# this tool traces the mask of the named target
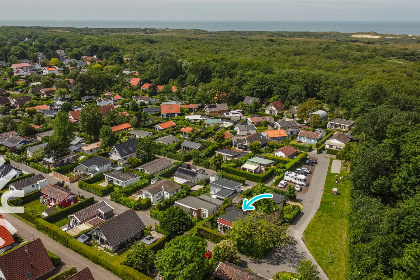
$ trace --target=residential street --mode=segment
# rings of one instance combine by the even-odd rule
[[[60,257],[63,263],[69,268],[75,266],[79,270],[89,267],[95,279],[117,280],[121,279],[116,276],[110,272],[99,266],[82,256],[68,248],[65,247],[55,241],[49,237],[31,227],[17,218],[9,214],[3,214],[3,217],[11,223],[17,230],[19,235],[25,239],[30,240],[41,238],[44,245],[47,249],[56,254]]]

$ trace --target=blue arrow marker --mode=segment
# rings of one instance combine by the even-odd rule
[[[255,197],[248,201],[249,200],[245,198],[243,201],[243,203],[242,207],[243,211],[255,210],[255,208],[252,204],[257,201],[261,199],[268,198],[273,198],[273,194],[265,193],[267,194],[263,194],[255,196]]]

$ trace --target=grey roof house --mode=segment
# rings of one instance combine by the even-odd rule
[[[140,181],[141,177],[136,175],[132,173],[125,173],[119,170],[114,170],[104,174],[105,175],[105,179],[108,184],[114,184],[119,186],[126,187],[130,185],[139,181]]]
[[[185,140],[181,145],[181,149],[185,151],[189,152],[193,150],[199,150],[203,148],[202,144],[193,142],[191,141]]]
[[[111,166],[111,162],[108,160],[102,157],[97,156],[88,159],[80,163],[74,170],[79,173],[84,173],[88,175],[93,176],[93,175],[101,172],[105,172],[109,170]]]
[[[174,181],[180,184],[186,184],[190,186],[192,186],[196,185],[199,180],[205,180],[209,179],[209,175],[202,169],[195,171],[188,169],[180,167],[175,173],[174,176]]]
[[[179,200],[175,202],[175,206],[179,206],[180,207],[194,217],[199,218],[206,218],[213,214],[223,205],[223,201],[206,195],[201,195],[198,197],[188,196]]]
[[[240,152],[228,149],[222,149],[215,152],[217,154],[221,154],[226,162],[227,161],[234,159],[238,159],[246,155],[248,153],[242,152]]]
[[[249,105],[253,105],[255,102],[259,104],[261,103],[261,99],[256,97],[254,97],[246,96],[243,102],[245,104]]]
[[[234,128],[237,133],[236,135],[240,136],[249,135],[253,134],[257,132],[257,129],[254,124],[250,124],[252,125],[236,125],[235,128]]]
[[[242,183],[241,183],[223,178],[215,178],[215,180],[214,181],[212,177],[211,179],[210,186],[210,192],[211,196],[215,198],[222,199],[222,200],[236,193],[240,193],[242,189]]]
[[[166,169],[172,166],[173,164],[171,161],[165,158],[159,158],[135,168],[141,172],[148,174],[154,174],[161,171]]]
[[[153,135],[153,133],[149,131],[139,130],[132,130],[128,132],[128,133],[132,135],[136,138],[140,138],[149,137]]]
[[[48,143],[42,143],[40,144],[28,147],[27,150],[27,155],[28,157],[32,157],[36,152],[42,150],[46,147]]]
[[[179,139],[177,137],[170,135],[166,136],[164,136],[155,140],[155,142],[168,145],[173,144],[179,141]]]
[[[138,142],[139,141],[135,138],[114,146],[111,150],[109,154],[109,158],[113,160],[117,160],[124,161],[131,157],[136,157],[136,147]]]
[[[105,201],[100,201],[96,203],[68,216],[70,220],[69,225],[70,228],[76,227],[89,221],[95,218],[98,218],[104,221],[105,220],[113,216],[114,215],[112,207],[108,205]]]
[[[165,199],[169,198],[173,196],[180,191],[181,191],[181,186],[172,181],[168,179],[163,179],[153,183],[142,190],[142,197],[143,199],[148,198],[150,198],[153,204],[155,204]]]
[[[27,177],[23,179],[9,184],[9,190],[23,190],[25,195],[26,194],[39,190],[41,190],[49,184],[48,180],[41,174],[37,174],[30,177]]]
[[[10,180],[16,178],[17,178],[22,175],[22,170],[21,170],[6,163],[5,163],[0,166],[0,178],[3,178],[7,176],[7,179]]]

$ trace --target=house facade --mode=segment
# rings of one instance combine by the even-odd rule
[[[80,163],[74,170],[79,173],[83,173],[92,176],[98,173],[104,172],[108,171],[111,167],[111,162],[108,160],[104,158],[100,157],[96,156],[98,157],[93,157]]]
[[[25,195],[38,190],[41,190],[49,184],[48,180],[42,175],[41,174],[37,174],[23,179],[9,184],[9,190],[23,190]]]
[[[180,191],[181,191],[181,186],[168,179],[163,179],[156,182],[155,182],[142,190],[142,197],[143,199],[148,198],[150,198],[153,204],[160,202],[164,199],[168,199],[176,194]]]
[[[206,195],[201,195],[198,197],[188,196],[175,202],[175,206],[178,206],[191,215],[196,218],[200,218],[204,219],[215,213],[223,204],[223,201]]]
[[[104,174],[105,175],[105,179],[108,184],[114,184],[122,187],[126,187],[139,181],[140,181],[141,177],[136,175],[132,173],[125,173],[119,170],[114,170]]]
[[[322,134],[318,132],[309,131],[303,130],[302,129],[298,135],[297,141],[300,142],[310,144],[315,144],[322,139]]]
[[[265,109],[265,113],[268,114],[272,115],[276,115],[276,116],[280,114],[283,109],[283,104],[281,100],[273,102],[272,103],[268,105]]]
[[[274,152],[275,156],[281,157],[284,158],[291,158],[297,155],[298,151],[294,148],[291,146],[285,146],[278,149]]]
[[[49,207],[55,206],[56,205],[60,205],[60,207],[64,209],[65,208],[72,205],[77,203],[78,199],[77,200],[77,195],[65,189],[55,185],[48,185],[41,190],[42,195],[40,199],[40,202],[45,205]]]
[[[137,153],[136,147],[138,142],[137,138],[135,138],[127,141],[114,146],[111,150],[109,154],[109,158],[113,160],[125,161],[126,160],[131,157],[136,157],[136,151]]]
[[[327,140],[325,146],[327,149],[342,150],[351,139],[346,136],[345,134],[341,133],[335,133],[332,137]]]
[[[69,218],[69,227],[72,228],[79,226],[95,218],[98,218],[104,221],[108,219],[114,215],[113,210],[113,208],[104,201],[100,201],[96,203],[68,216]]]
[[[328,129],[337,130],[349,131],[353,127],[355,122],[353,121],[339,118],[335,118],[327,123],[327,127]]]

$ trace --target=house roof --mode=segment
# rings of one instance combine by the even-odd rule
[[[158,172],[168,168],[172,166],[173,164],[171,161],[165,158],[159,158],[152,161],[142,165],[137,168],[138,169],[142,169],[146,171],[150,174],[154,174]]]
[[[87,267],[73,275],[68,278],[64,279],[67,280],[95,280],[89,268]]]
[[[0,248],[3,248],[8,246],[14,243],[14,239],[12,235],[12,232],[10,232],[6,223],[2,215],[0,215],[0,237],[3,242],[2,243],[0,246]]]
[[[90,220],[95,217],[100,213],[99,210],[102,209],[109,208],[112,210],[114,209],[110,206],[104,201],[99,201],[99,202],[80,210],[77,212],[68,217],[73,216],[82,223],[83,223]]]
[[[349,126],[353,125],[355,123],[354,121],[338,118],[336,118],[330,121],[332,123],[336,123]]]
[[[281,119],[283,120],[279,120],[276,122],[279,128],[284,130],[295,129],[299,129],[299,125],[294,121],[293,120],[289,121],[285,120]]]
[[[184,104],[186,105],[181,105],[181,108],[190,109],[198,109],[199,105],[200,104]]]
[[[267,279],[254,273],[249,271],[244,268],[238,266],[227,262],[220,262],[214,273],[214,275],[222,280],[239,280],[237,279],[246,280],[267,280]]]
[[[115,108],[113,104],[107,104],[109,105],[100,106],[99,108],[102,115],[106,115],[107,113],[111,111],[115,111]]]
[[[190,141],[187,140],[183,142],[181,146],[184,147],[190,148],[193,149],[199,149],[203,146],[199,143],[197,143]]]
[[[12,136],[10,137],[1,143],[1,144],[10,148],[10,147],[14,147],[22,141],[26,141],[28,142],[30,141],[26,140],[25,139],[18,136]]]
[[[97,142],[83,146],[80,148],[84,151],[87,151],[95,149],[100,147],[101,145],[101,141],[99,141]]]
[[[298,106],[291,106],[286,112],[286,114],[296,114],[298,109]]]
[[[129,134],[135,135],[139,137],[145,137],[150,135],[151,133],[152,132],[141,130],[133,130],[129,131]]]
[[[220,203],[215,204],[206,200],[201,197],[207,195],[200,195],[200,197],[188,196],[177,201],[176,200],[176,204],[181,204],[193,209],[206,209],[208,210],[220,205]],[[216,200],[221,202],[223,205],[223,201],[216,199]]]
[[[34,184],[38,182],[46,179],[42,174],[38,174],[30,177],[27,177],[21,180],[14,182],[9,185],[11,185],[17,190],[19,190],[29,185],[30,185]]]
[[[286,197],[282,195],[275,193],[273,193],[273,197],[272,200],[277,204],[283,203],[286,199]]]
[[[121,157],[125,157],[132,154],[136,153],[136,147],[138,142],[139,141],[135,138],[122,143],[116,145],[112,148],[115,148],[118,153]]]
[[[18,134],[17,133],[16,131],[8,131],[10,132],[5,132],[0,134],[0,139],[9,138],[10,136],[14,136]]]
[[[301,130],[298,135],[298,136],[310,138],[315,139],[319,139],[321,137],[321,133],[312,131],[302,130]]]
[[[161,111],[160,107],[147,107],[143,108],[143,111],[147,112],[149,114],[160,113]]]
[[[49,130],[44,132],[38,133],[37,132],[36,136],[42,138],[46,136],[51,136],[53,134],[53,130]]]
[[[268,143],[267,137],[266,139],[261,133],[256,133],[249,135],[245,137],[244,137],[247,142],[248,143],[250,144],[256,141],[260,142],[261,145]]]
[[[146,83],[142,85],[141,88],[144,89],[149,89],[151,85],[150,83]]]
[[[29,97],[26,96],[22,97],[14,98],[15,103],[19,106],[21,107],[27,102],[33,100]]]
[[[284,130],[280,129],[281,130],[270,130],[263,132],[268,136],[266,137],[273,138],[282,137],[286,137],[288,136],[286,132]]]
[[[223,188],[218,191],[218,192],[214,194],[216,198],[224,199],[230,196],[236,192],[234,191],[229,189]]]
[[[140,233],[145,229],[145,225],[134,210],[130,209],[117,216],[116,216],[105,222],[101,224],[97,227],[102,233],[106,239],[109,244],[113,247],[117,247],[126,241],[130,238]]]
[[[175,173],[174,176],[187,180],[189,180],[196,177],[198,173],[192,170],[180,167],[179,167]]]
[[[345,135],[346,134],[341,133],[336,133],[328,140],[336,140],[342,143],[346,144],[352,140]]]
[[[140,84],[141,78],[132,78],[130,81],[131,86],[136,86]]]
[[[263,117],[253,117],[247,118],[253,123],[257,123],[262,122],[268,120],[266,121],[270,121],[271,118],[270,118],[266,116],[261,116]]]
[[[282,101],[278,100],[279,101],[272,102],[271,105],[278,111],[282,110],[283,109],[283,105]]]
[[[185,127],[180,130],[180,131],[185,133],[189,133],[195,129],[192,127]]]
[[[162,129],[165,129],[176,126],[176,124],[172,121],[168,121],[160,124],[157,125]]]
[[[74,111],[69,111],[70,116],[75,120],[76,120],[80,119],[81,111],[83,110],[78,110]]]
[[[2,105],[10,103],[9,97],[8,99],[6,96],[0,96],[0,104],[2,104]]]
[[[0,178],[2,178],[7,175],[7,174],[13,170],[14,170],[18,173],[21,173],[21,170],[18,168],[12,166],[6,163],[5,163],[0,166]]]
[[[241,152],[236,151],[228,149],[222,149],[215,152],[217,153],[224,154],[229,156],[236,157],[242,154]]]
[[[276,152],[281,152],[287,157],[289,157],[297,152],[297,150],[291,146],[284,146],[280,148],[275,151]]]
[[[24,279],[31,280],[41,279],[45,275],[54,270],[54,266],[40,238],[25,244],[5,254],[0,256],[0,268],[6,280],[20,280]]]
[[[105,174],[105,175],[124,182],[139,178],[140,177],[132,173],[125,173],[119,170],[114,170]]]
[[[260,103],[260,98],[254,97],[246,96],[243,102],[244,103],[250,105],[251,105],[255,102]]]
[[[232,210],[221,216],[219,218],[217,222],[220,223],[221,221],[219,220],[222,220],[232,223],[239,220],[244,219],[246,216],[247,215],[243,212],[239,210]],[[222,224],[224,224],[223,221]],[[228,226],[230,226],[229,224]]]
[[[177,113],[177,114],[181,113],[180,104],[162,104],[161,107],[161,114],[173,114]]]
[[[224,131],[224,133],[225,139],[229,139],[233,137],[233,135],[228,131]]]
[[[181,186],[174,182],[168,179],[162,179],[153,184],[150,185],[143,189],[153,194],[155,194],[159,192],[163,189],[165,191],[169,193],[172,193],[181,188]]]
[[[128,129],[132,127],[129,123],[125,123],[115,126],[111,127],[112,132],[117,132],[123,130]]]
[[[237,125],[238,132],[239,131],[248,131],[246,132],[254,130],[255,131],[257,130],[255,126],[256,125],[250,124],[252,125]]]
[[[171,143],[176,142],[180,140],[176,137],[172,135],[166,135],[168,136],[164,136],[155,140],[155,142],[166,144],[173,144]]]
[[[322,110],[318,110],[316,111],[311,113],[311,115],[314,115],[315,114],[320,116],[322,120],[323,119],[327,119],[328,117],[328,113],[326,111]]]
[[[87,167],[96,166],[103,166],[111,163],[110,161],[102,157],[96,156],[97,157],[93,157],[81,162],[81,163],[79,164]]]
[[[207,106],[207,110],[210,112],[217,111],[215,112],[220,111],[229,111],[228,105],[226,103],[222,103],[220,104],[211,104]]]
[[[68,191],[61,187],[59,187],[55,185],[48,185],[42,189],[41,192],[43,194],[47,196],[58,200],[59,201],[63,201],[66,197],[70,195],[74,195],[72,192]]]
[[[230,189],[234,189],[238,187],[238,186],[242,186],[242,183],[241,183],[223,178],[218,178],[218,179],[212,182],[210,182],[210,187],[225,188]]]

